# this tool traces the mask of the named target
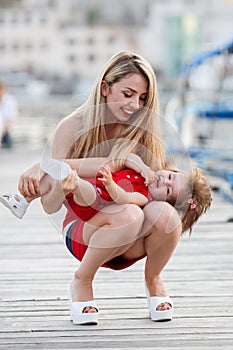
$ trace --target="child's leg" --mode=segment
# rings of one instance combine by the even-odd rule
[[[44,209],[46,213],[51,214],[57,212],[62,206],[65,196],[63,191],[61,187],[61,183],[54,180],[49,176],[47,175],[46,174],[40,182],[41,201],[43,208]]]
[[[43,178],[40,183],[41,202],[45,211],[49,214],[57,212],[61,207],[68,193],[73,193],[74,201],[78,204],[84,206],[88,206],[95,202],[96,198],[96,193],[94,188],[92,184],[82,179],[78,176],[76,171],[70,169],[70,172],[66,178],[61,182],[52,179],[50,176],[46,175]]]
[[[63,190],[65,197],[69,193],[73,193],[75,202],[80,205],[86,206],[90,205],[95,202],[96,197],[96,193],[94,188],[92,184],[87,181],[80,178],[75,170],[72,170],[68,164],[54,159],[43,159],[41,163],[41,169],[53,179],[61,183],[61,189]],[[57,199],[57,194],[53,194],[53,190],[51,194],[50,192],[50,197],[56,199]],[[52,185],[52,189],[55,187]]]
[[[83,179],[78,176],[76,171],[74,170],[73,169],[67,179],[64,180],[61,184],[62,190],[66,193],[72,192],[73,194],[74,201],[79,205],[84,206],[89,206],[95,202],[96,198],[96,192],[94,186],[89,182]]]

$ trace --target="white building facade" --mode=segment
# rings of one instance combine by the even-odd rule
[[[104,12],[98,7],[93,6],[101,2],[93,0],[88,3],[89,9],[84,1],[76,0],[43,0],[39,2],[35,0],[21,1],[21,6],[5,9],[0,9],[0,53],[1,59],[0,72],[13,71],[28,71],[38,76],[59,76],[68,78],[74,75],[89,79],[93,78],[106,60],[118,51],[126,49],[139,50],[136,39],[139,35],[140,27],[136,24],[141,21],[137,17],[137,13],[143,14],[139,8],[131,20],[126,16],[123,22],[118,25],[113,13],[120,17],[118,1],[101,1],[102,6],[109,5],[104,7]],[[125,7],[130,14],[129,6],[132,1],[124,1]],[[142,9],[145,5],[143,0],[136,0],[135,4],[139,2]],[[132,23],[127,25],[127,21]]]
[[[82,0],[20,0],[18,7],[0,9],[0,74],[9,71],[28,71],[39,77],[52,76],[69,78],[75,75],[81,79],[93,79],[106,60],[112,55],[121,50],[129,49],[138,52],[148,58],[154,67],[172,76],[181,65],[202,50],[209,49],[233,37],[232,21],[233,15],[233,0],[100,0],[90,0],[86,2]]]
[[[156,68],[161,69],[166,74],[171,76],[177,74],[177,72],[182,65],[190,61],[194,55],[197,55],[204,51],[210,50],[222,45],[233,38],[233,27],[232,23],[233,13],[233,0],[155,0],[152,5],[150,15],[148,19],[147,26],[143,29],[142,36],[140,43],[140,48],[149,60]]]

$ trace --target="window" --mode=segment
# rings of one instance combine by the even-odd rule
[[[31,13],[26,13],[25,16],[25,23],[31,23],[32,20]]]
[[[14,42],[12,45],[12,49],[16,51],[17,50],[19,49],[19,43],[18,42]]]
[[[88,56],[88,60],[91,62],[95,61],[95,55],[93,54],[89,54]]]
[[[74,46],[76,42],[74,38],[70,38],[70,40],[69,38],[67,42],[69,46]]]
[[[89,37],[87,40],[87,44],[89,45],[93,45],[94,43],[94,38],[93,37]]]
[[[48,0],[48,7],[52,8],[56,7],[56,0]]]
[[[76,60],[76,56],[72,54],[68,56],[68,60],[70,63],[74,63]]]
[[[48,47],[48,43],[46,41],[42,41],[40,44],[40,48],[43,50],[47,49]]]
[[[0,43],[0,51],[4,51],[6,47],[4,43]]]
[[[109,44],[111,44],[115,42],[116,38],[113,36],[109,36],[108,39],[107,39]]]
[[[18,18],[17,14],[13,14],[11,19],[11,23],[14,24],[18,23]]]
[[[39,21],[40,19],[40,23],[44,24],[48,22],[48,19],[46,15],[45,14],[41,14]]]
[[[27,50],[31,50],[33,47],[33,46],[32,42],[28,41],[29,42],[26,42],[25,46]]]

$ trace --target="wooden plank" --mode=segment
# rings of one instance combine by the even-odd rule
[[[35,349],[135,349],[187,349],[191,350],[214,349],[231,349],[233,341],[233,278],[232,274],[233,258],[232,252],[233,234],[233,224],[226,222],[232,214],[232,207],[215,194],[212,208],[196,227],[191,237],[184,236],[162,275],[166,286],[175,303],[175,314],[172,322],[162,323],[153,322],[149,319],[143,279],[144,261],[140,261],[128,269],[114,272],[107,269],[100,269],[96,277],[94,287],[97,302],[100,308],[100,320],[98,326],[74,326],[70,321],[66,288],[78,263],[65,248],[59,228],[62,214],[50,218],[43,213],[39,202],[34,202],[23,220],[16,219],[3,207],[0,211],[0,236],[1,240],[0,251],[0,349],[8,350]],[[27,153],[14,152],[2,155],[6,170],[0,174],[0,192],[10,191],[10,187],[15,188],[17,176],[15,170],[17,162],[19,172],[39,156],[34,150]]]

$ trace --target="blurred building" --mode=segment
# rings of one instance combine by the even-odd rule
[[[99,1],[93,0],[86,1],[80,0],[22,0],[17,7],[0,9],[0,39],[1,71],[27,71],[39,76],[49,76],[64,77],[77,76],[81,78],[92,79],[106,60],[118,51],[125,49],[134,49],[139,50],[137,39],[141,28],[145,23],[147,5],[152,1],[138,0],[126,0],[122,1],[116,0],[103,0]]]
[[[144,55],[156,69],[169,76],[176,74],[180,66],[186,62],[195,54],[219,44],[232,37],[233,0],[100,0],[22,0],[18,0],[18,6],[0,9],[0,54],[1,58],[0,73],[11,71],[20,71],[29,72],[40,78],[49,77],[67,79],[74,77],[92,80],[107,59],[118,51],[126,49],[134,50]]]
[[[153,62],[154,66],[163,71],[168,76],[172,76],[176,75],[180,67],[185,64],[195,55],[199,54],[204,51],[210,50],[219,45],[221,46],[225,42],[233,38],[233,28],[232,24],[233,12],[233,0],[161,0],[153,0],[147,25],[144,29],[143,38],[141,42],[140,48],[151,62]]]

